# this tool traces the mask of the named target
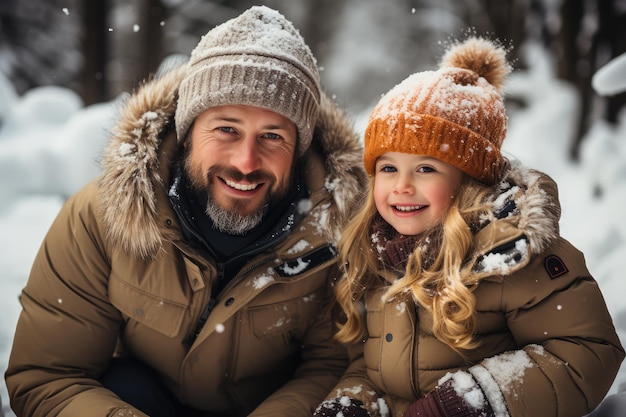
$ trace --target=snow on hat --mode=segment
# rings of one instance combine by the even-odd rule
[[[196,117],[211,107],[223,105],[249,105],[265,108],[285,116],[295,124],[299,132],[298,155],[302,155],[310,144],[319,112],[320,94],[320,80],[315,58],[296,28],[279,12],[264,6],[254,6],[237,17],[217,26],[204,35],[192,53],[188,65],[187,74],[180,85],[178,105],[175,116],[177,134],[179,142],[183,141]]]
[[[370,115],[364,138],[365,151],[364,156],[365,168],[370,175],[374,173],[376,158],[387,152],[398,152],[431,156],[455,166],[474,178],[486,184],[493,184],[496,180],[503,160],[500,149],[506,134],[508,120],[501,91],[506,77],[512,70],[506,59],[506,51],[501,45],[486,39],[473,36],[451,45],[444,55],[437,71],[427,71],[413,74],[396,86],[383,96]]]

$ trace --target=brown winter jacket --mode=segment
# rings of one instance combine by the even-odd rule
[[[215,261],[202,250],[186,243],[167,196],[171,165],[178,149],[173,127],[173,118],[182,72],[175,70],[142,86],[126,103],[103,158],[103,175],[67,201],[44,240],[21,298],[23,309],[18,323],[6,376],[12,407],[18,416],[46,417],[55,416],[144,416],[97,383],[115,351],[138,357],[156,370],[180,401],[211,416],[307,416],[335,384],[348,363],[345,350],[332,340],[332,325],[325,307],[333,296],[328,284],[336,277],[335,242],[351,205],[367,180],[361,166],[362,151],[360,142],[342,113],[324,96],[312,145],[302,160],[312,209],[293,231],[247,263],[219,295],[210,292],[217,273]],[[211,295],[218,300],[194,344],[186,346]]]
[[[354,360],[340,383],[327,398],[344,395],[364,401],[373,416],[388,415],[401,417],[406,407],[435,388],[445,374],[459,370],[469,371],[480,386],[497,416],[528,417],[571,417],[585,415],[599,403],[610,388],[625,355],[600,290],[585,265],[583,254],[559,236],[558,225],[560,214],[556,184],[545,175],[515,165],[502,183],[502,194],[495,197],[494,209],[499,219],[487,225],[475,236],[475,246],[484,256],[476,268],[491,268],[493,275],[480,282],[474,293],[477,301],[478,323],[476,339],[481,345],[476,350],[457,352],[435,338],[432,332],[432,315],[409,300],[395,299],[383,305],[380,290],[370,292],[365,298],[368,336],[363,344],[354,348]],[[490,236],[495,236],[495,244],[486,246]]]

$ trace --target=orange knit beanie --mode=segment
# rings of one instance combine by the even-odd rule
[[[452,45],[444,55],[438,70],[415,73],[390,90],[379,102],[371,113],[365,133],[364,165],[370,176],[374,173],[376,158],[387,152],[398,152],[431,156],[455,166],[474,178],[486,184],[493,184],[497,179],[503,159],[499,150],[506,135],[508,120],[501,91],[506,77],[512,70],[506,59],[507,51],[498,43],[479,37],[470,37],[464,41]]]

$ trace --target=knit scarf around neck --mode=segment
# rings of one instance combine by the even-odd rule
[[[406,269],[410,256],[415,252],[416,248],[424,248],[420,251],[422,258],[422,265],[423,269],[428,268],[434,260],[440,246],[437,230],[428,231],[417,235],[404,235],[399,233],[379,215],[374,220],[372,227],[372,245],[375,251],[379,256],[379,260],[388,268],[403,274]]]

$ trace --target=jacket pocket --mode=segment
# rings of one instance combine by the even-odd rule
[[[154,294],[150,294],[138,288],[132,286],[121,279],[113,275],[109,281],[109,297],[111,302],[116,308],[130,319],[135,321],[159,333],[169,337],[174,337],[179,333],[187,309],[186,305],[175,303],[158,296]]]
[[[314,320],[322,305],[323,290],[319,290],[312,293],[299,297],[278,302],[268,305],[252,307],[248,310],[251,329],[254,335],[260,339],[266,338],[297,330],[303,330]]]

